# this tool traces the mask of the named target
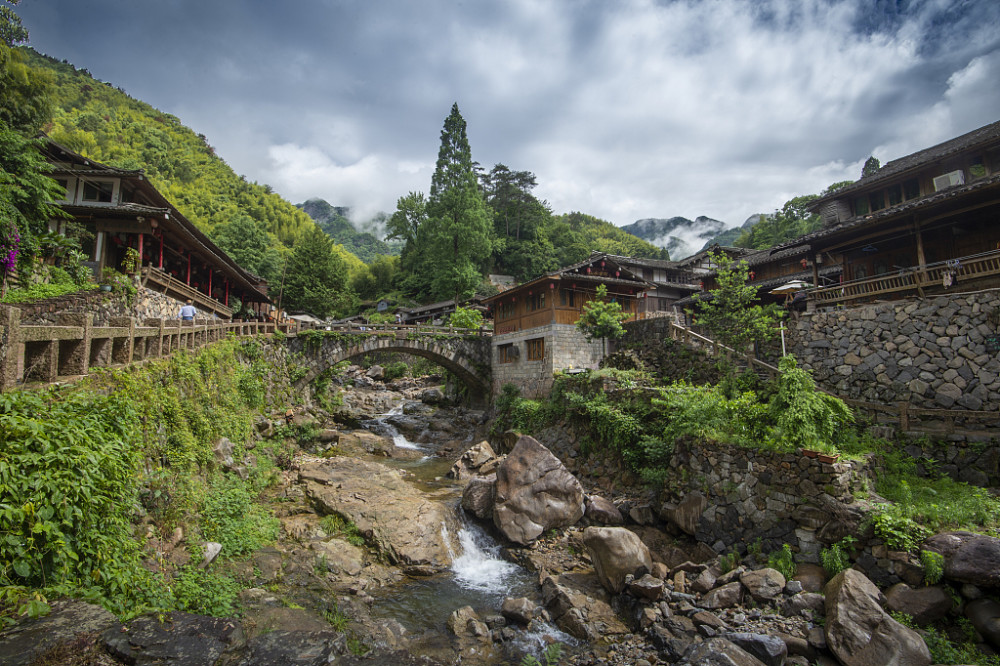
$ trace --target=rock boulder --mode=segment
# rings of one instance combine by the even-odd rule
[[[962,531],[936,534],[925,541],[924,548],[941,554],[945,558],[944,577],[951,580],[983,587],[1000,587],[1000,539]]]
[[[584,492],[580,483],[551,452],[532,437],[521,436],[508,456],[497,468],[497,480],[495,488],[494,523],[508,540],[526,546],[548,529],[574,525],[584,514]]]

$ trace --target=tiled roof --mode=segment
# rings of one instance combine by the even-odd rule
[[[1000,143],[1000,121],[998,121],[942,143],[889,162],[873,174],[864,177],[852,184],[813,201],[813,207],[830,200],[841,198],[845,195],[920,168],[929,163],[946,158],[954,154],[982,145],[993,143]]]

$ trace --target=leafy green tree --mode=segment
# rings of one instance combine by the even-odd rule
[[[480,311],[472,308],[457,307],[455,311],[450,317],[449,321],[450,325],[459,328],[479,329],[483,323],[483,316]]]
[[[584,304],[580,317],[576,323],[576,327],[585,337],[589,342],[599,337],[602,342],[602,355],[606,355],[606,342],[607,338],[620,339],[626,332],[621,324],[631,316],[623,312],[620,304],[616,301],[608,301],[607,287],[602,284],[597,287],[594,299]]]
[[[303,310],[325,319],[350,304],[353,296],[347,288],[347,269],[339,254],[335,251],[333,242],[322,230],[314,225],[295,246],[287,266],[284,284],[284,303],[289,310]]]
[[[809,205],[817,199],[853,182],[854,181],[841,181],[831,185],[819,195],[806,195],[795,197],[787,201],[780,210],[768,215],[761,215],[760,221],[748,230],[743,231],[734,243],[735,246],[756,249],[766,249],[790,241],[817,230],[822,226],[820,214],[810,212]]]
[[[732,259],[723,252],[710,252],[711,261],[717,266],[715,281],[718,286],[710,291],[711,298],[698,301],[696,310],[687,312],[696,316],[697,323],[703,326],[715,340],[738,351],[746,351],[751,344],[761,343],[773,338],[777,332],[776,327],[783,313],[776,304],[762,305],[758,303],[757,288],[749,284],[749,269],[745,261]]]
[[[490,172],[481,176],[481,182],[486,201],[493,213],[495,234],[505,242],[494,253],[492,270],[514,276],[520,280],[526,280],[543,273],[558,268],[552,244],[545,230],[551,221],[551,212],[546,204],[535,197],[531,191],[537,185],[535,175],[528,171],[512,171],[504,164],[497,164]]]
[[[474,293],[494,249],[498,244],[492,225],[491,213],[480,191],[467,137],[465,121],[455,103],[444,124],[437,163],[432,179],[427,208],[427,219],[420,228],[427,233],[417,235],[417,243],[426,243],[425,250],[430,270],[422,278],[429,282],[422,291],[439,300],[451,297],[457,301]]]
[[[262,277],[276,287],[280,281],[282,268],[284,264],[279,242],[265,232],[259,222],[244,214],[239,214],[229,221],[216,227],[210,235],[213,241],[242,267],[251,272]]]

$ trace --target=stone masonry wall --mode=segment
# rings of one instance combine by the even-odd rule
[[[176,319],[182,303],[159,292],[143,287],[139,287],[134,303],[131,307],[120,294],[97,291],[85,291],[26,304],[15,305],[22,311],[22,323],[33,325],[58,325],[60,314],[90,312],[94,313],[94,326],[107,326],[112,318],[123,317],[131,317],[137,325],[143,325],[147,319]],[[218,318],[203,312],[198,312],[200,317]]]
[[[916,407],[997,411],[1000,407],[1000,360],[996,351],[990,351],[987,338],[997,335],[1000,310],[1000,289],[968,294],[958,294],[925,299],[912,299],[827,312],[805,313],[789,323],[788,346],[803,367],[810,368],[819,383],[843,397],[886,403],[907,402]]]
[[[547,395],[553,385],[553,371],[574,368],[598,368],[602,355],[601,341],[588,342],[574,326],[554,324],[513,333],[497,335],[492,338],[493,394],[497,395],[504,384],[511,383],[519,388],[523,396],[533,398]],[[528,360],[526,341],[538,338],[544,339],[545,352],[543,360]],[[520,353],[511,363],[500,363],[499,347],[509,344],[515,345]]]

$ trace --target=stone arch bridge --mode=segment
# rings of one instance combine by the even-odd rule
[[[470,402],[484,406],[490,397],[492,375],[491,340],[489,332],[468,335],[437,332],[425,332],[404,329],[400,330],[379,330],[366,332],[310,331],[287,339],[288,350],[298,355],[309,371],[301,381],[308,383],[328,368],[342,361],[375,352],[395,352],[427,358],[450,371],[468,388]]]

